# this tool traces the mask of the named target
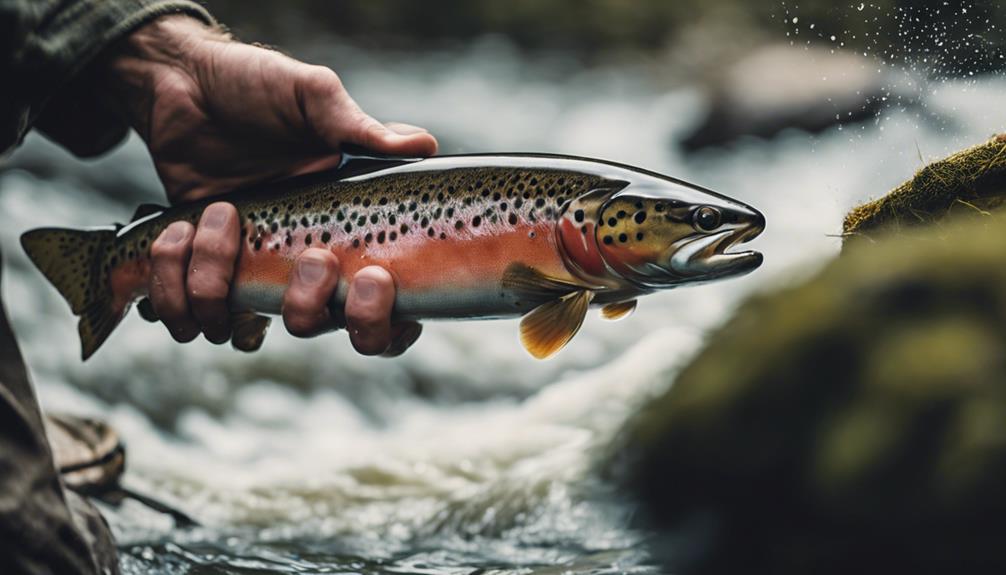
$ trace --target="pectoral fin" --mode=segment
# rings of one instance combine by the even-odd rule
[[[604,319],[615,321],[625,318],[632,314],[637,305],[637,300],[631,300],[631,301],[607,304],[602,307],[601,314]]]
[[[592,291],[580,290],[566,295],[557,300],[543,304],[525,315],[520,324],[520,334],[521,342],[531,355],[538,359],[545,359],[562,349],[579,330],[582,324],[593,295]]]
[[[262,345],[269,326],[271,322],[271,318],[248,311],[233,314],[231,318],[232,328],[232,336],[231,343],[234,348],[241,351],[249,352],[258,350]]]
[[[501,284],[503,288],[513,292],[523,299],[531,302],[555,300],[572,292],[583,290],[583,286],[547,276],[535,269],[522,263],[513,263],[508,266],[504,273]]]

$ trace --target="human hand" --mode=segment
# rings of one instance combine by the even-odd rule
[[[401,124],[383,125],[364,113],[348,94],[336,74],[327,68],[302,63],[268,49],[242,44],[187,17],[164,17],[135,32],[106,62],[112,95],[120,100],[130,121],[147,143],[170,200],[174,202],[202,198],[255,182],[276,179],[338,165],[340,144],[352,143],[390,155],[429,155],[436,152],[437,141],[422,129]],[[238,214],[232,205],[220,202],[209,205],[196,226],[180,221],[169,226],[151,247],[152,263],[150,298],[154,310],[177,341],[192,341],[201,331],[211,343],[224,343],[232,334],[227,301],[240,243]],[[344,317],[354,347],[365,355],[402,353],[418,336],[421,328],[413,323],[390,325],[390,315],[395,293],[393,278],[382,268],[365,268],[352,279]],[[283,316],[288,330],[296,336],[309,336],[335,328],[342,318],[333,318],[327,305],[338,282],[338,260],[330,251],[312,247],[299,257],[284,297]]]

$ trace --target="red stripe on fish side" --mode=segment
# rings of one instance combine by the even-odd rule
[[[330,249],[339,259],[342,277],[348,279],[365,266],[378,265],[384,267],[395,276],[398,289],[422,291],[447,285],[465,288],[498,284],[509,265],[517,261],[533,267],[547,275],[568,280],[576,279],[567,271],[558,247],[554,221],[531,224],[474,230],[462,230],[447,234],[442,240],[438,235],[431,237],[424,233],[409,234],[390,241],[353,244],[357,237],[349,237],[341,233],[333,234],[327,245],[314,242],[311,246]],[[305,249],[305,239],[309,232],[317,239],[317,229],[292,233],[291,245],[277,245],[275,239],[263,235],[259,249],[255,249],[254,242],[245,242],[236,276],[238,281],[282,285],[288,283],[294,259]]]

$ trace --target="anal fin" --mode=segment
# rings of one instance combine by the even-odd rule
[[[263,343],[268,329],[271,323],[271,318],[249,311],[236,313],[231,316],[232,332],[231,344],[234,348],[241,351],[250,352],[258,350]]]
[[[545,359],[562,349],[580,329],[594,293],[588,290],[580,290],[539,306],[524,316],[520,325],[520,334],[521,342],[531,355],[538,359]]]
[[[623,319],[631,315],[637,306],[637,300],[631,300],[626,302],[611,303],[603,306],[601,310],[601,314],[603,318],[612,321]]]

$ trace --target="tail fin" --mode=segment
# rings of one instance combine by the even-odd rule
[[[82,360],[90,357],[107,338],[121,320],[125,309],[115,309],[106,271],[102,270],[101,263],[106,252],[114,244],[116,233],[114,229],[77,230],[54,228],[43,228],[29,231],[21,236],[21,245],[36,266],[55,287],[69,304],[73,313],[80,317],[78,327],[82,348]]]

